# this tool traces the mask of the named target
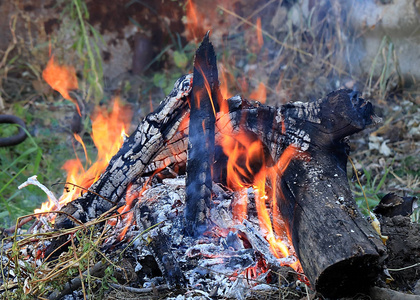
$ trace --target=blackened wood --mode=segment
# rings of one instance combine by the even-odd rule
[[[196,52],[194,64],[193,85],[190,100],[190,115],[188,145],[187,173],[186,184],[186,206],[185,213],[186,223],[185,230],[188,235],[196,236],[204,232],[207,227],[208,217],[208,213],[210,206],[212,183],[211,170],[214,160],[215,128],[215,120],[218,109],[217,97],[218,83],[218,78],[216,56],[212,45],[209,40],[208,32]]]
[[[49,300],[54,300],[61,299],[65,296],[80,288],[82,285],[82,278],[79,276],[64,284],[62,291],[57,290],[50,294],[48,297]],[[104,272],[105,270],[109,265],[108,263],[104,263],[100,262],[96,263],[93,267],[89,268],[89,271],[85,271],[83,272],[83,276],[93,276],[98,278],[102,278],[104,276]]]
[[[397,215],[406,216],[410,216],[413,212],[417,205],[417,197],[405,197],[399,196],[393,193],[388,193],[382,198],[377,206],[373,210],[374,213],[383,216],[388,217],[399,216]]]
[[[158,265],[161,272],[167,283],[171,287],[176,287],[185,286],[186,282],[185,278],[177,260],[172,252],[171,245],[171,237],[167,234],[163,232],[158,228],[153,235],[149,235],[150,243],[149,241],[148,248]]]
[[[216,120],[216,141],[224,134],[234,135],[240,131],[250,132],[261,140],[271,164],[275,164],[290,145],[299,152],[287,168],[281,166],[276,183],[276,199],[304,271],[315,288],[326,296],[335,297],[364,289],[379,274],[384,248],[378,236],[357,209],[348,186],[346,175],[347,143],[345,137],[362,130],[374,120],[372,104],[363,101],[354,91],[341,90],[332,93],[317,101],[309,103],[298,102],[277,108],[253,104],[236,97],[229,101],[229,113],[218,113]],[[187,102],[191,88],[185,77],[178,81],[174,90],[157,111],[149,115],[131,136],[111,162],[101,179],[90,188],[110,200],[111,203],[89,193],[66,206],[65,210],[83,222],[100,214],[119,202],[124,203],[123,196],[130,184],[138,182],[144,176],[175,161],[185,161],[187,126],[180,128],[188,112]],[[193,212],[189,215],[194,220],[206,207],[197,209],[188,205]],[[57,227],[73,226],[68,221],[57,218]],[[204,88],[197,78],[197,87]],[[174,147],[177,154],[171,154]],[[197,96],[202,91],[194,91]],[[212,79],[215,85],[217,80]]]
[[[152,255],[167,284],[171,287],[186,285],[186,280],[184,276],[179,263],[173,252],[175,250],[173,246],[174,242],[169,230],[168,227],[176,226],[178,227],[181,235],[182,229],[181,231],[182,226],[177,226],[178,223],[183,224],[183,216],[181,215],[174,218],[169,221],[162,216],[161,206],[168,205],[167,199],[170,199],[169,193],[171,193],[170,189],[151,197],[156,197],[153,201],[145,197],[145,201],[138,201],[134,209],[136,222],[140,229],[140,231],[147,232],[147,237],[144,239],[147,240],[146,246]],[[158,221],[162,224],[157,225]],[[167,226],[165,229],[165,222]]]
[[[373,112],[371,104],[366,102],[353,92],[348,90],[341,90],[330,94],[325,98],[315,102],[317,109],[313,110],[314,114],[307,111],[304,104],[283,106],[282,113],[287,131],[294,131],[297,139],[305,138],[308,145],[303,158],[294,158],[283,174],[279,174],[277,181],[277,202],[305,274],[316,289],[326,297],[343,297],[366,291],[381,271],[381,264],[385,257],[385,248],[372,227],[361,214],[357,208],[348,184],[346,169],[348,146],[344,138],[363,129],[372,122]],[[282,147],[288,147],[287,143]]]
[[[167,146],[169,140],[175,138],[179,138],[177,132],[181,122],[188,116],[188,111],[187,98],[191,89],[192,75],[186,75],[177,80],[171,93],[165,98],[157,109],[151,113],[141,122],[137,128],[123,144],[119,151],[111,160],[106,170],[101,176],[88,190],[96,192],[95,193],[87,192],[82,196],[66,205],[62,210],[83,222],[93,219],[100,215],[119,203],[122,198],[122,205],[125,202],[123,198],[129,186],[141,179],[140,177],[149,171],[164,167],[173,160],[185,160],[185,158],[176,156],[169,158],[156,160],[163,147]],[[68,228],[74,226],[73,222],[63,214],[57,217],[55,224],[56,228]],[[109,201],[104,201],[105,197]],[[102,198],[96,195],[100,194]]]

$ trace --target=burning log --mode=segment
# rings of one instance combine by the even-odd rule
[[[293,126],[285,131],[298,133],[294,136],[303,143],[307,142],[307,150],[310,160],[292,160],[289,166],[277,181],[277,197],[279,208],[283,217],[306,276],[320,293],[328,297],[339,297],[368,289],[379,273],[379,269],[384,258],[385,248],[370,224],[363,217],[357,209],[347,182],[346,169],[348,146],[344,138],[361,130],[374,121],[372,105],[359,97],[357,93],[349,90],[342,90],[328,94],[326,98],[309,105],[299,104],[291,104],[285,107],[283,115]]]
[[[176,151],[177,155],[168,155],[163,148],[169,149],[172,143],[177,143],[176,147],[186,148],[186,141],[181,141],[184,137],[182,129],[182,122],[188,114],[186,97],[191,91],[192,76],[188,75],[180,78],[175,84],[175,88],[154,112],[148,115],[139,125],[136,130],[123,144],[120,150],[111,160],[106,170],[102,175],[83,196],[71,202],[63,208],[64,212],[74,216],[78,220],[85,222],[96,217],[117,205],[131,184],[136,183],[140,185],[146,181],[146,177],[159,169],[163,169],[172,163],[186,160],[186,154],[182,155],[182,151]],[[57,228],[66,228],[74,226],[73,222],[66,217],[58,216],[56,222]]]
[[[326,297],[338,297],[367,289],[380,272],[385,249],[378,236],[358,211],[351,194],[346,177],[346,164],[348,152],[346,137],[362,130],[375,121],[372,105],[359,97],[357,93],[349,90],[336,91],[317,101],[309,103],[295,103],[276,108],[246,101],[237,96],[220,103],[220,113],[213,99],[219,99],[216,60],[207,36],[197,52],[194,76],[184,76],[177,81],[173,90],[156,111],[148,115],[113,158],[104,174],[83,196],[64,207],[62,211],[84,223],[115,207],[125,206],[127,211],[137,207],[135,201],[125,199],[130,193],[129,188],[135,191],[141,189],[156,174],[166,169],[173,173],[177,166],[187,163],[186,206],[185,211],[184,230],[191,235],[198,235],[209,223],[208,212],[211,207],[211,183],[209,175],[214,155],[213,180],[233,188],[255,186],[257,196],[255,204],[261,228],[270,244],[270,249],[276,257],[286,259],[294,250],[310,283]],[[170,285],[183,280],[179,266],[170,254],[170,236],[166,235],[162,242],[155,242],[151,245],[161,249],[154,252],[163,274],[169,274],[173,266],[175,275],[166,279]],[[239,224],[247,215],[247,205],[240,201],[232,205],[232,211],[240,211],[236,217]],[[57,217],[55,227],[60,228],[72,227],[74,222],[64,214]],[[275,243],[287,234],[294,247]],[[204,142],[191,139],[187,148],[187,136],[204,136]],[[237,181],[232,181],[232,171]],[[219,147],[222,151],[212,150]],[[196,176],[198,181],[191,181]],[[188,103],[192,106],[189,112]]]
[[[209,33],[207,33],[196,53],[194,65],[193,83],[190,101],[190,114],[188,146],[187,175],[186,206],[185,216],[186,220],[186,232],[190,235],[197,235],[202,234],[207,227],[208,211],[210,207],[212,182],[211,171],[214,161],[215,127],[215,119],[218,108],[219,95],[218,91],[218,76],[216,60],[216,56],[212,45],[209,40]]]

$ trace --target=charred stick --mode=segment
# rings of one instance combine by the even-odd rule
[[[167,283],[169,287],[174,287],[185,286],[186,280],[176,258],[172,252],[171,245],[171,240],[170,236],[158,228],[149,235],[150,241],[147,247],[152,254]]]
[[[118,285],[120,284],[111,283],[110,286],[114,288],[119,290],[128,292],[136,294],[145,294],[152,293],[158,291],[162,291],[169,290],[172,288],[171,287],[165,284],[148,288],[137,288],[126,286]]]
[[[207,33],[198,49],[196,53],[194,65],[194,77],[192,91],[190,99],[190,118],[188,144],[187,172],[186,187],[186,208],[185,212],[186,224],[186,233],[192,236],[200,234],[206,229],[208,220],[207,216],[209,211],[212,189],[212,183],[211,170],[214,160],[215,128],[215,119],[218,108],[217,101],[218,79],[216,59],[214,50]]]
[[[82,286],[82,280],[80,276],[74,278],[69,282],[65,284],[63,290],[59,291],[55,291],[51,294],[50,294],[48,298],[49,300],[53,300],[60,299],[66,295],[78,289]],[[88,271],[83,272],[83,276],[87,276],[88,275],[98,277],[103,277],[103,273],[106,268],[107,268],[109,264],[107,263],[97,262],[94,266],[89,269],[89,273]]]

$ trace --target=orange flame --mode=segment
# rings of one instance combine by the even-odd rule
[[[257,39],[257,41],[260,49],[262,47],[264,43],[262,34],[261,23],[261,19],[259,16],[256,23]]]
[[[77,102],[69,96],[69,91],[71,90],[78,89],[78,84],[76,74],[74,67],[65,65],[60,65],[54,62],[54,56],[52,55],[46,67],[43,71],[42,75],[44,79],[53,89],[57,91],[66,99],[72,101],[76,105],[79,115],[81,115],[79,106]]]
[[[66,181],[87,189],[97,180],[107,167],[110,160],[117,152],[121,146],[124,140],[122,134],[128,130],[131,118],[131,111],[126,107],[122,106],[118,98],[114,99],[113,108],[111,112],[104,108],[97,107],[92,120],[92,139],[98,151],[97,156],[97,160],[86,171],[82,163],[78,158],[66,161],[62,168],[67,172],[67,177]],[[78,197],[83,190],[77,187],[66,188],[66,189],[59,201],[62,206],[72,201]],[[42,204],[40,209],[35,210],[35,212],[42,212],[54,210],[54,203],[50,201]],[[85,153],[87,152],[81,137],[75,137],[83,146]]]
[[[221,134],[219,142],[228,158],[227,167],[227,182],[228,186],[237,192],[232,207],[233,219],[237,222],[241,223],[247,216],[247,188],[253,187],[255,195],[255,201],[260,228],[269,243],[272,253],[278,258],[288,257],[294,252],[292,246],[287,241],[289,236],[284,225],[275,194],[281,194],[281,191],[276,191],[276,183],[283,174],[293,159],[299,156],[299,158],[303,157],[298,147],[294,145],[288,146],[283,152],[279,159],[272,166],[268,166],[270,159],[264,151],[262,142],[255,136],[246,132],[241,132],[232,134],[232,125],[229,117],[226,115],[218,119],[218,127]],[[298,261],[290,266],[297,270],[301,267]],[[282,132],[286,126],[282,123]],[[272,186],[267,192],[267,186]]]
[[[233,95],[229,92],[228,83],[228,76],[230,75],[222,64],[220,64],[219,67],[219,69],[221,76],[220,91],[223,98],[224,99],[228,99],[232,97]],[[226,101],[222,101],[223,104]]]
[[[196,41],[199,39],[201,39],[205,32],[203,25],[204,19],[205,19],[203,14],[202,14],[196,9],[196,5],[194,4],[192,0],[188,0],[187,2],[186,9],[186,22],[187,36],[187,40],[192,40]]]
[[[134,213],[132,210],[135,198],[136,200],[139,194],[135,193],[131,193],[132,185],[130,184],[127,190],[126,197],[126,204],[122,207],[119,208],[118,211],[122,216],[120,220],[118,221],[122,223],[120,224],[124,224],[123,228],[119,234],[117,238],[117,241],[122,241],[125,236],[126,233],[130,227],[130,226],[134,224]]]
[[[202,75],[204,79],[204,82],[205,88],[209,97],[210,103],[211,103],[213,112],[215,117],[216,117],[216,110],[214,100],[213,100],[211,88],[207,78],[204,73],[200,65],[197,65],[198,70]],[[199,93],[196,93],[195,96],[195,103],[197,108],[200,109],[200,106],[201,100],[199,96]]]
[[[253,91],[249,96],[250,99],[256,100],[262,103],[265,103],[266,101],[266,87],[264,83],[262,82],[260,82],[258,88]]]

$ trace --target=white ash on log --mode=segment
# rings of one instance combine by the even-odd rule
[[[307,104],[299,103],[289,104],[276,108],[249,102],[238,97],[226,100],[228,111],[220,111],[215,117],[216,145],[227,135],[235,139],[239,132],[261,142],[262,163],[276,169],[276,178],[269,180],[267,184],[276,194],[270,201],[274,226],[278,228],[282,227],[291,236],[292,242],[305,273],[312,285],[325,296],[338,297],[365,290],[380,273],[385,249],[376,233],[358,211],[349,189],[346,176],[346,162],[348,149],[345,137],[362,130],[375,121],[372,105],[358,97],[357,93],[347,90],[340,90],[329,94],[324,98]],[[187,160],[189,101],[191,104],[192,75],[187,75],[178,80],[169,96],[164,100],[156,111],[147,116],[114,157],[103,175],[90,189],[97,194],[88,192],[62,209],[82,222],[93,219],[114,206],[125,204],[124,196],[131,185],[141,186],[151,176],[160,169],[173,169]],[[186,207],[188,219],[184,221],[184,227],[194,220],[210,219],[209,210],[189,206],[189,199]],[[224,171],[226,159],[223,153],[218,153],[213,176],[225,184]],[[56,219],[56,228],[71,227],[73,222],[63,214]],[[250,169],[256,171],[245,175],[250,182],[262,167],[261,161],[251,162]],[[216,79],[206,79],[217,88]],[[194,87],[205,88],[201,82]],[[194,96],[203,93],[194,90]],[[210,202],[210,209],[215,204]],[[206,160],[214,154],[210,153]]]

